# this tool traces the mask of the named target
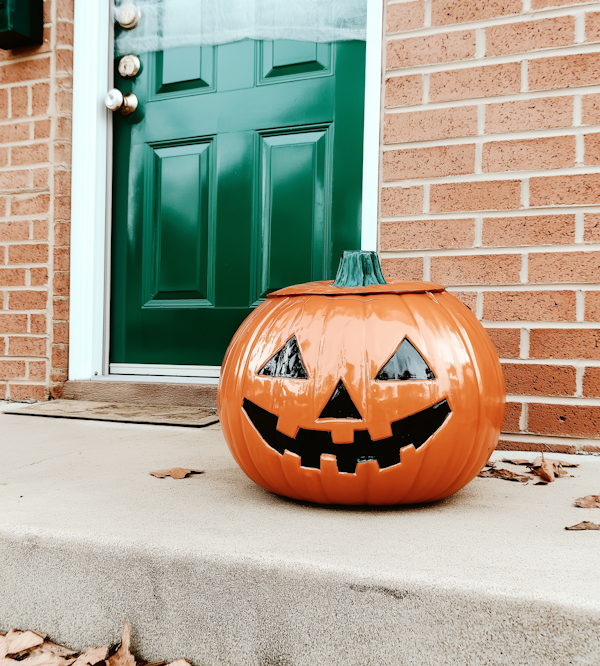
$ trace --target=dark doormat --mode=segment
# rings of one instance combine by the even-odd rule
[[[69,400],[57,400],[49,402],[39,403],[16,410],[7,410],[2,413],[15,415],[107,421],[161,425],[169,425],[193,427],[204,427],[218,422],[218,415],[216,409],[184,406],[149,406],[121,403],[115,403]]]

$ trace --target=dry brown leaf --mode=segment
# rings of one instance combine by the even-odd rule
[[[589,521],[585,521],[569,527],[565,527],[565,530],[573,531],[576,530],[600,530],[600,525],[594,523]]]
[[[128,621],[126,621],[122,632],[121,643],[117,652],[106,661],[107,666],[136,666],[135,657],[130,653],[131,631],[130,626]]]
[[[8,656],[17,654],[31,649],[43,643],[44,641],[44,637],[30,630],[24,632],[13,629],[8,632],[5,638],[6,644],[5,649],[6,651],[4,656]]]
[[[540,466],[544,460],[551,463],[555,464],[561,467],[578,467],[580,464],[569,462],[562,461],[556,459],[546,458],[542,455],[535,458],[532,463],[529,464],[529,466],[535,468]]]
[[[196,469],[190,469],[178,467],[168,469],[156,470],[149,473],[156,478],[164,478],[170,476],[174,479],[182,479],[186,477],[191,474],[200,474],[204,473],[204,470]]]
[[[549,460],[543,460],[539,466],[532,469],[533,473],[539,476],[541,480],[547,483],[554,482],[556,475],[556,467],[554,462]]]
[[[109,649],[108,646],[103,646],[96,648],[88,648],[85,653],[79,656],[74,663],[73,666],[92,666],[107,659]]]
[[[600,508],[600,495],[589,495],[577,499],[575,502],[575,506],[582,508]]]
[[[529,481],[530,477],[523,475],[519,475],[509,470],[502,468],[498,469],[494,469],[486,470],[481,471],[478,476],[484,478],[498,478],[506,480],[525,483]]]
[[[500,462],[508,463],[516,465],[530,465],[530,461],[525,459],[517,459],[505,458]]]
[[[31,654],[25,658],[12,661],[13,666],[17,664],[25,666],[70,666],[76,660],[73,658],[67,659],[58,655],[50,653],[38,653],[36,654]]]

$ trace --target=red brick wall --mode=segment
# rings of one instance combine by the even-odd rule
[[[41,47],[0,52],[0,398],[19,400],[44,399],[60,390],[60,383],[66,379],[68,328],[70,182],[73,13],[73,0],[44,0],[44,43]]]
[[[503,365],[509,400],[501,445],[506,448],[541,450],[600,450],[600,3],[568,0],[413,0],[386,3],[384,120],[381,172],[380,249],[386,274],[393,278],[426,279],[445,284],[477,314],[494,341]]]

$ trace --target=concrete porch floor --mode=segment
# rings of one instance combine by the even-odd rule
[[[598,665],[600,661],[600,531],[566,532],[563,527],[587,520],[600,523],[600,510],[574,508],[575,498],[600,492],[600,457],[552,455],[580,463],[573,476],[543,487],[479,478],[451,498],[433,505],[385,509],[322,508],[278,498],[252,484],[235,465],[217,425],[199,429],[0,415],[0,631],[16,626],[47,632],[52,639],[77,649],[117,640],[126,617],[132,623],[136,652],[148,660],[185,657],[197,666],[289,666]],[[179,480],[151,478],[150,470],[174,466],[202,467],[207,474]]]

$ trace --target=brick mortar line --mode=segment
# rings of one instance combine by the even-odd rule
[[[421,37],[465,31],[472,31],[492,27],[508,25],[518,25],[522,23],[540,21],[545,19],[558,18],[569,16],[577,17],[596,12],[600,10],[600,2],[586,4],[566,6],[533,10],[511,15],[435,26],[426,26],[409,30],[402,30],[395,32],[385,32],[388,41],[400,39],[402,42],[402,35],[406,35],[406,38]],[[410,2],[414,0],[406,0]]]
[[[420,221],[453,220],[472,219],[476,217],[489,218],[500,218],[509,217],[522,218],[552,215],[576,215],[580,213],[585,214],[596,214],[600,213],[600,204],[595,206],[586,205],[581,207],[567,206],[558,208],[554,207],[543,207],[531,209],[514,209],[487,211],[475,211],[439,213],[421,213],[413,215],[393,216],[381,216],[380,222],[394,222],[405,221],[409,222]],[[484,247],[514,247],[512,246],[499,246],[481,246]],[[526,248],[530,246],[515,246]]]
[[[487,329],[498,329],[517,330],[525,328],[529,330],[555,330],[573,330],[577,331],[584,330],[595,330],[600,331],[600,322],[564,322],[542,321],[492,321],[481,319],[480,322],[483,327]],[[472,291],[469,289],[456,289],[452,288],[449,293],[464,291]]]
[[[535,435],[527,432],[519,433],[514,433],[502,432],[500,436],[500,440],[520,442],[521,441],[528,441],[535,444],[541,444],[558,445],[563,444],[568,446],[572,446],[577,444],[598,446],[599,440],[595,439],[574,436],[570,437],[563,436],[541,435]],[[535,452],[526,452],[530,454]]]
[[[460,137],[452,137],[385,143],[380,147],[383,153],[393,151],[423,148],[442,147],[457,145],[470,145],[481,146],[491,143],[505,143],[511,141],[523,141],[547,138],[560,138],[568,136],[583,137],[600,133],[600,124],[580,126],[573,126],[561,128],[548,128],[536,130],[524,130],[512,132],[490,133]],[[592,168],[598,165],[589,165],[576,163],[574,167],[566,167],[583,169]],[[554,171],[553,169],[540,170],[541,172]],[[515,172],[508,173],[530,173],[530,171]]]
[[[576,252],[582,254],[596,252],[600,252],[600,243],[584,245],[577,244],[567,245],[529,246],[504,247],[492,246],[445,248],[394,249],[380,250],[382,257],[388,258],[400,253],[404,258],[409,254],[435,256],[467,257],[472,256],[513,256],[533,254],[563,254]],[[585,282],[574,282],[568,284],[597,284]]]
[[[512,403],[552,405],[577,406],[600,407],[600,398],[580,398],[572,396],[539,396],[512,394],[506,394],[506,403]]]
[[[582,95],[587,96],[600,93],[600,85],[581,86],[553,89],[501,94],[484,97],[468,98],[452,100],[395,106],[385,108],[385,114],[402,114],[420,111],[450,109],[476,106],[480,104],[488,105],[519,101],[530,101],[534,99],[542,99],[552,97],[560,97]],[[386,81],[395,78],[403,78],[391,75],[386,77]]]
[[[572,367],[580,369],[593,368],[600,367],[600,360],[590,359],[544,359],[546,358],[524,359],[499,357],[500,362],[503,364],[507,364],[527,366],[549,366]]]
[[[419,65],[408,65],[404,67],[394,68],[387,67],[386,62],[385,76],[392,72],[402,75],[411,74],[427,74],[456,71],[496,65],[520,63],[525,60],[529,61],[595,53],[600,52],[600,42],[592,42],[583,44],[574,44],[569,46],[549,48],[497,56],[488,56],[484,58],[472,58],[460,60]]]

